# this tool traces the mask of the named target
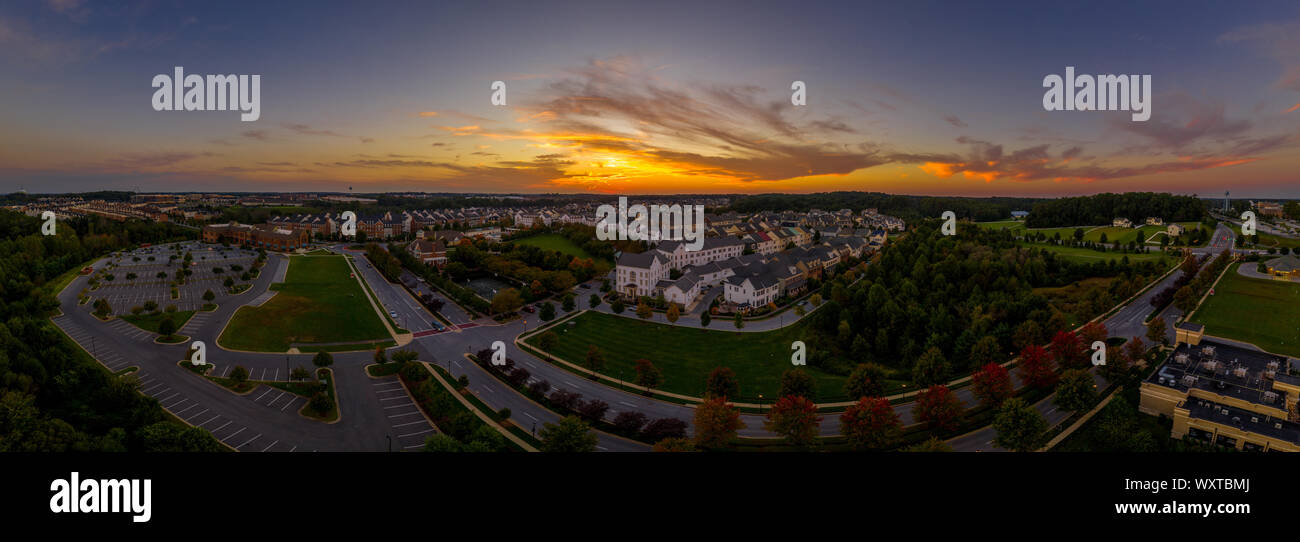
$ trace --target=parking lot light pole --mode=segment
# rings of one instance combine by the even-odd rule
[[[386,435],[388,449],[387,451],[391,453],[391,435]]]

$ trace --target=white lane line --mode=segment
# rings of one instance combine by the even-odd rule
[[[165,398],[159,399],[159,403],[161,404],[170,399],[180,394],[178,393],[180,392],[174,392],[170,395],[169,395]]]
[[[195,419],[200,416],[207,412],[209,409],[206,408],[201,411],[191,416],[190,418],[186,419],[188,421],[194,419]]]
[[[282,412],[290,406],[296,402],[297,398],[293,398],[295,399],[291,400],[281,407],[280,411]]]
[[[420,413],[418,412],[408,412],[410,413],[406,413],[391,415],[389,415],[388,418],[395,418],[414,415],[418,415]]]
[[[240,445],[236,447],[237,449],[245,446],[259,438],[262,434],[258,434],[251,439]]]
[[[228,421],[220,427],[217,428],[211,431],[214,433],[220,430],[229,425],[233,422],[229,421]]]
[[[220,417],[219,413],[218,415],[214,415],[213,417],[206,421],[198,425],[197,427],[201,427],[219,418]]]
[[[233,437],[237,435],[246,429],[246,427],[241,427],[239,430],[229,435],[225,438],[221,439],[222,442],[225,442],[227,438],[228,439]]]
[[[170,405],[165,405],[164,408],[171,410],[179,405],[184,403],[190,399],[186,397],[182,397],[180,400]]]
[[[382,390],[375,390],[375,393],[404,393],[404,390],[399,388],[400,389]]]
[[[264,396],[268,394],[272,391],[274,390],[274,388],[270,388],[268,387],[266,391],[261,395],[256,398],[255,401],[256,402],[260,401]]]
[[[429,429],[413,433],[398,435],[398,438],[402,438],[410,436],[414,436],[427,433],[435,431],[431,428]]]
[[[265,452],[278,443],[278,439],[269,445],[265,448],[261,450],[261,452]]]
[[[178,417],[185,412],[186,412],[198,406],[198,404],[196,403],[191,405],[185,409],[178,412],[176,414]]]
[[[387,401],[404,399],[407,397],[404,395],[402,396],[379,399],[381,401]]]
[[[408,403],[404,405],[399,405],[384,407],[384,409],[403,408],[401,407],[410,406],[414,404],[415,403]]]
[[[266,404],[268,405],[266,406],[271,406],[277,401],[284,396],[286,392],[282,391],[281,391],[280,395],[278,395]]]
[[[393,426],[394,428],[407,426],[426,423],[424,420],[418,420],[418,421],[399,424],[394,424]]]

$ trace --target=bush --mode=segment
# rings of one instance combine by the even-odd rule
[[[684,438],[686,434],[687,423],[682,420],[674,418],[662,418],[652,421],[643,428],[641,434],[643,439],[653,442],[657,442],[667,438]]]
[[[429,373],[424,367],[417,363],[410,362],[403,365],[401,369],[401,373],[404,379],[413,382],[422,382],[430,377]]]
[[[628,411],[624,411],[616,415],[613,421],[613,425],[621,432],[632,435],[639,433],[642,428],[646,423],[648,419],[646,415],[640,412]]]
[[[324,415],[334,408],[334,400],[326,393],[324,391],[313,394],[309,401],[309,408],[320,415]]]

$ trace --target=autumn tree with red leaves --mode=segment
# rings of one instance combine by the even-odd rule
[[[1060,331],[1055,334],[1051,340],[1050,347],[1053,357],[1059,367],[1064,369],[1085,368],[1089,365],[1089,355],[1078,335],[1068,331]]]
[[[699,404],[696,409],[694,421],[696,444],[703,448],[719,448],[727,445],[736,437],[738,430],[745,427],[738,410],[721,397],[713,397]]]
[[[848,407],[840,417],[842,433],[852,448],[857,450],[886,448],[899,442],[902,432],[901,420],[888,401],[880,397],[862,397],[855,404]]]
[[[764,426],[768,430],[785,437],[788,443],[797,446],[806,446],[813,443],[818,433],[822,417],[817,414],[818,408],[812,401],[804,397],[791,395],[780,398],[774,403],[768,413]]]
[[[988,363],[972,375],[973,393],[984,405],[995,408],[999,406],[1008,398],[1014,394],[1014,388],[1008,371],[998,363]]]
[[[964,407],[961,401],[944,385],[934,385],[917,394],[914,410],[914,417],[919,421],[927,423],[932,427],[945,431],[952,431],[956,429],[957,421],[964,413]]]
[[[1020,377],[1024,385],[1044,389],[1054,386],[1056,379],[1054,363],[1044,348],[1037,345],[1031,345],[1024,348],[1021,353],[1019,367]]]

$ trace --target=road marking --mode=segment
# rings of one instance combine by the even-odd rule
[[[255,403],[261,400],[261,398],[270,393],[274,389],[268,387],[266,391],[255,399]]]
[[[398,438],[402,438],[410,436],[414,436],[427,433],[435,431],[431,428],[426,430],[402,435],[399,435]]]
[[[219,415],[215,415],[210,419],[197,426],[201,427],[214,420],[218,419],[221,416],[218,414]]]
[[[278,443],[278,439],[269,445],[265,448],[261,450],[261,452],[265,452]]]
[[[226,437],[220,440],[223,442],[227,439],[231,438],[240,433],[247,428],[242,426],[239,430]]]
[[[179,392],[174,392],[170,395],[169,395],[165,398],[159,399],[159,403],[161,404],[168,400],[177,395],[179,395]],[[164,391],[169,391],[170,389],[169,387],[169,389]]]
[[[237,449],[245,446],[259,438],[262,434],[258,434],[251,439],[240,445],[236,447]]]
[[[400,396],[396,397],[378,399],[381,401],[385,401],[396,400],[405,399],[405,396]]]
[[[201,411],[191,416],[190,418],[186,419],[188,421],[194,419],[195,419],[200,416],[207,412],[209,409],[206,408]],[[194,406],[197,406],[197,402],[196,405]]]
[[[399,405],[384,407],[386,409],[400,408],[413,405],[413,403],[408,403],[404,405]]]
[[[297,446],[295,445],[294,447],[289,450],[289,452],[292,452],[296,450]]]
[[[406,416],[416,415],[420,414],[418,411],[417,412],[413,412],[391,415],[389,415],[388,418],[394,418]]]
[[[418,421],[399,424],[394,424],[393,426],[394,428],[425,423],[428,423],[423,420],[418,420]]]

